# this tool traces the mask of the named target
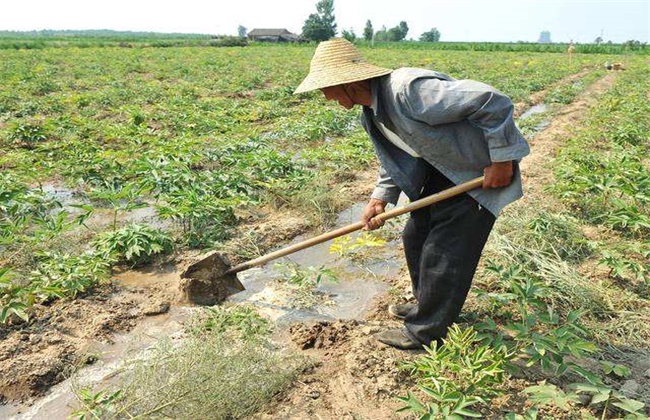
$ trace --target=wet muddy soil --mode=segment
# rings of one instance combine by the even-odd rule
[[[126,342],[137,341],[140,333],[153,325],[155,330],[168,335],[179,332],[178,311],[195,309],[184,300],[179,290],[180,273],[190,263],[201,257],[195,253],[188,253],[161,264],[136,270],[125,268],[115,270],[110,282],[96,287],[86,294],[75,299],[62,299],[47,305],[38,305],[30,323],[0,328],[0,405],[0,419],[20,414],[26,418],[38,417],[53,407],[70,412],[69,403],[72,397],[69,378],[73,372],[83,371],[81,378],[103,378],[94,371],[106,372],[104,365],[116,365],[116,360],[134,356],[124,353]],[[259,252],[266,252],[306,231],[309,227],[305,217],[289,212],[285,214],[265,210],[251,217],[252,222],[238,228],[240,232],[260,232],[256,245]],[[268,270],[256,269],[263,275],[256,279],[254,270],[245,274],[250,289],[239,301],[252,298],[266,311],[286,320],[285,326],[293,319],[335,319],[336,313],[326,314],[319,310],[301,310],[279,302],[278,295],[268,283],[276,276],[272,268]],[[354,182],[343,186],[347,194],[360,199],[368,195],[371,188],[374,170],[349,177]],[[323,294],[331,295],[335,300],[353,293],[345,290],[350,282],[334,285],[323,285]],[[363,284],[368,300],[381,291],[378,281],[373,281],[374,286]],[[52,194],[58,194],[61,201],[71,204],[75,194],[59,194],[59,189],[52,187]],[[235,235],[229,246],[236,250],[246,239],[243,235]],[[358,300],[349,300],[345,305],[363,310],[368,304],[359,304]],[[62,385],[54,389],[49,389],[58,382]],[[335,305],[328,305],[328,310],[334,310]],[[236,254],[232,260],[239,263]],[[375,293],[368,293],[374,287]]]

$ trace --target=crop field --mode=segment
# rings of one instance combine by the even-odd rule
[[[526,51],[467,51],[363,46],[365,59],[385,67],[423,67],[491,84],[514,99],[518,124],[534,151],[521,163],[527,197],[505,210],[489,242],[463,315],[442,348],[402,353],[374,345],[366,332],[389,322],[375,313],[402,298],[409,281],[401,258],[401,274],[385,280],[388,289],[360,319],[322,327],[332,334],[329,348],[304,351],[276,341],[277,326],[252,305],[228,303],[194,311],[184,323],[182,343],[160,342],[153,357],[136,362],[116,385],[75,387],[75,413],[82,417],[267,418],[287,417],[360,418],[647,418],[650,401],[650,239],[650,73],[647,56],[640,54],[573,54]],[[165,48],[92,46],[0,50],[0,328],[2,372],[16,372],[0,381],[0,406],[31,402],[93,360],[84,351],[86,342],[135,327],[148,313],[133,311],[147,300],[163,299],[170,307],[180,306],[174,281],[133,293],[115,279],[117,274],[174,266],[205,251],[219,250],[237,264],[289,243],[300,234],[325,231],[335,225],[340,211],[366,199],[377,165],[372,146],[357,122],[358,113],[325,101],[319,93],[296,96],[291,94],[307,72],[314,45],[250,45],[246,47],[170,46]],[[326,266],[300,267],[285,263],[283,280],[308,305],[317,305],[319,287],[339,275]],[[330,251],[356,265],[369,263],[375,248],[395,243],[399,222],[382,232],[335,243]],[[93,324],[94,331],[71,333],[63,317],[98,300],[108,312],[92,309],[76,322]],[[360,377],[357,400],[333,391],[327,377],[344,381],[349,376]],[[623,62],[625,71],[606,71],[605,63]],[[295,220],[289,228],[280,221]]]

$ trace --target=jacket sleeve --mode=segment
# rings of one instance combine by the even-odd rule
[[[381,200],[392,204],[396,204],[399,198],[401,191],[399,187],[395,184],[384,168],[380,166],[376,186],[371,196],[373,198]]]
[[[453,123],[466,120],[483,131],[489,150],[490,157],[493,162],[500,162],[520,159],[529,153],[529,146],[517,128],[513,119],[514,106],[510,98],[488,85],[480,82],[469,80],[443,80],[432,78],[425,78],[415,80],[406,86],[398,96],[401,107],[409,118],[432,126]]]

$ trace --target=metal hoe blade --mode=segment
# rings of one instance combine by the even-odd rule
[[[242,291],[246,289],[237,278],[236,273],[229,273],[230,266],[226,258],[216,253],[215,253],[190,266],[187,270],[181,274],[180,288],[187,301],[201,305],[213,305],[223,301],[229,296]]]

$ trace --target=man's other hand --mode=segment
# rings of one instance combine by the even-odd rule
[[[498,188],[508,186],[512,182],[513,174],[513,165],[511,160],[506,162],[493,162],[491,166],[484,168],[484,174],[483,189]]]
[[[387,202],[377,199],[371,198],[369,202],[366,206],[362,214],[361,220],[365,225],[363,229],[367,231],[374,230],[384,225],[384,222],[379,220],[373,219],[373,217],[385,211],[385,207],[387,204]]]

